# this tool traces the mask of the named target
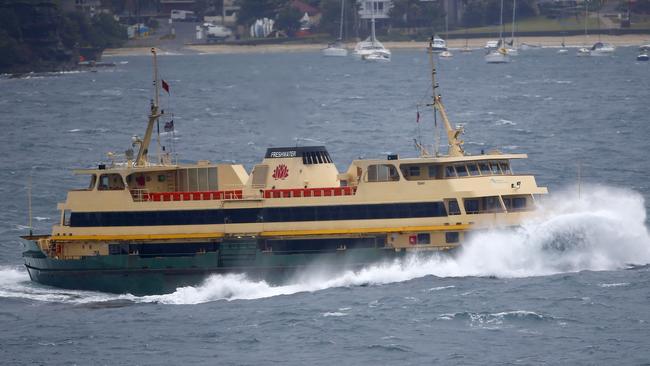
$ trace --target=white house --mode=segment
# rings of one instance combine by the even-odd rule
[[[392,0],[360,0],[359,15],[361,19],[369,19],[372,17],[373,9],[374,7],[374,15],[375,19],[389,19],[389,12],[392,5]]]

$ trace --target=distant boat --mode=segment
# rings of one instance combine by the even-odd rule
[[[383,44],[376,39],[374,11],[374,8],[372,12],[371,25],[371,35],[365,40],[357,43],[355,47],[354,53],[359,57],[364,60],[373,61],[390,61],[391,57],[391,52],[383,46]]]
[[[650,50],[650,44],[646,44],[648,45],[642,45],[639,49],[639,54],[636,59],[638,61],[649,61],[649,58],[648,53]]]
[[[327,48],[321,50],[323,56],[334,57],[343,57],[347,56],[348,52],[344,45],[342,41],[343,39],[343,34],[344,12],[344,0],[341,0],[341,12],[340,23],[339,36],[337,41],[328,44]]]
[[[453,57],[453,54],[449,51],[444,51],[440,53],[439,57],[444,58],[449,58]]]
[[[348,55],[348,52],[343,43],[339,40],[328,44],[327,48],[322,49],[321,51],[323,56],[332,57],[344,57]]]
[[[440,40],[439,38],[438,43],[440,44],[441,42],[444,49],[440,54],[440,58],[449,58],[453,57],[453,55],[447,48],[446,41],[444,40]],[[448,32],[448,15],[446,12],[445,19],[445,39],[449,39]],[[433,40],[433,41],[435,47],[436,42],[436,38],[435,36]]]
[[[435,35],[433,39],[433,47],[432,49],[434,53],[438,53],[440,52],[447,51],[446,41],[441,38],[437,35]]]
[[[510,57],[504,43],[503,34],[503,0],[501,0],[500,13],[500,23],[499,40],[497,44],[498,49],[490,49],[484,58],[487,63],[497,64],[506,63],[510,63]]]
[[[499,64],[502,63],[509,63],[510,61],[510,57],[507,52],[508,51],[504,48],[498,48],[500,49],[493,50],[486,54],[484,58],[487,63]]]
[[[499,47],[499,41],[497,40],[489,40],[491,41],[487,41],[484,47],[486,49],[495,49]]]
[[[390,54],[387,54],[383,52],[373,52],[362,56],[363,61],[384,62],[389,62],[391,61]]]
[[[596,42],[592,47],[590,50],[590,55],[593,56],[607,56],[611,54],[615,51],[615,46],[612,45],[608,43],[600,42]]]
[[[584,22],[584,40],[583,44],[585,45],[587,44],[588,32],[587,24],[588,14],[588,3],[584,2],[585,9]],[[590,56],[590,52],[589,48],[585,46],[586,47],[583,47],[579,48],[576,54],[577,57],[583,57]]]

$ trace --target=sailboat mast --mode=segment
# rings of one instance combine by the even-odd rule
[[[586,46],[587,42],[588,34],[587,28],[588,10],[588,2],[586,1],[584,2],[585,6],[585,17],[584,26],[585,36],[584,43]]]
[[[344,6],[345,0],[341,0],[341,10],[340,23],[339,40],[342,40],[343,38],[343,32],[344,14]]]
[[[500,21],[499,38],[501,42],[501,46],[503,47],[503,30],[504,32],[503,26],[504,28],[503,21],[503,7],[504,3],[503,0],[501,0],[500,7]]]
[[[372,6],[371,13],[371,35],[372,45],[374,46],[376,42],[375,25],[374,6],[375,5],[374,2],[371,2]]]
[[[449,40],[448,35],[448,11],[445,11],[445,41],[447,41]]]
[[[516,0],[513,0],[513,5],[512,20],[511,39],[512,43],[513,41],[513,49],[515,46],[514,42],[515,26],[516,6]]]

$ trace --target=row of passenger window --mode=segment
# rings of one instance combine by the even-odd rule
[[[508,212],[529,210],[533,207],[532,196],[502,196],[503,206],[498,196],[488,196],[486,197],[480,197],[463,199],[463,205],[466,214],[499,213],[507,210]],[[449,215],[460,215],[461,213],[458,203],[456,199],[446,200]]]
[[[400,164],[400,171],[405,179],[410,181],[417,180],[427,180],[473,176],[508,175],[512,174],[509,164],[507,160],[494,161],[459,163],[449,165],[431,164]],[[366,181],[371,182],[377,182],[400,181],[400,175],[396,167],[391,164],[368,165]]]
[[[507,175],[512,174],[509,165],[508,161],[491,161],[489,162],[485,162],[461,164],[447,165],[445,168],[445,178],[486,175]]]
[[[70,227],[140,226],[179,225],[197,225],[251,223],[270,222],[294,222],[317,221],[387,219],[406,218],[443,217],[447,215],[443,202],[418,202],[411,203],[352,205],[311,206],[297,207],[276,207],[245,209],[211,210],[148,211],[114,212],[72,212],[70,216]]]

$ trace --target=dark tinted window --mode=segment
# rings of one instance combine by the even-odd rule
[[[449,215],[458,215],[461,213],[459,207],[458,203],[456,199],[453,199],[448,201],[448,207]]]
[[[430,244],[430,234],[428,233],[421,233],[417,234],[417,244]]]
[[[466,176],[468,175],[467,168],[464,166],[466,165],[457,165],[455,166],[458,176]]]
[[[482,175],[490,175],[491,173],[488,163],[479,163],[479,165],[480,171]]]
[[[468,164],[467,167],[470,175],[475,176],[479,175],[478,166],[475,164]]]
[[[458,243],[459,241],[459,233],[457,232],[446,232],[445,235],[446,243]]]

